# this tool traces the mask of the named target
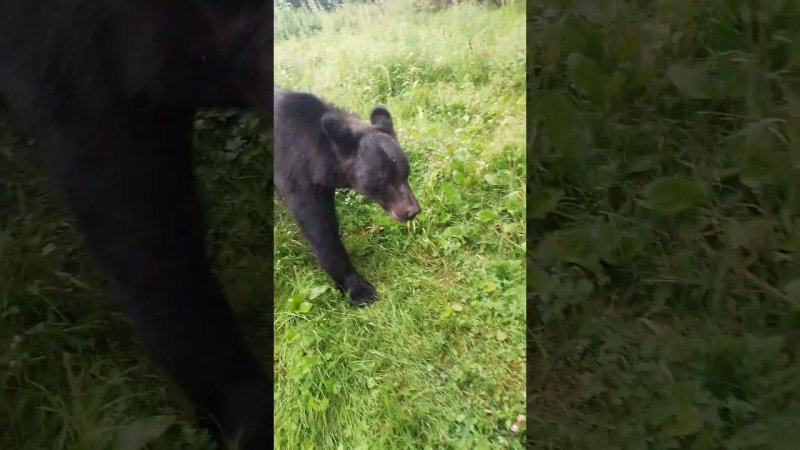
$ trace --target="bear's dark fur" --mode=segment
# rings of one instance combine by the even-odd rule
[[[376,201],[390,216],[399,221],[407,221],[417,215],[420,208],[408,184],[409,166],[407,158],[398,142],[390,113],[384,107],[376,107],[372,112],[368,123],[308,93],[286,91],[276,86],[274,90],[274,177],[278,194],[285,198],[288,207],[321,266],[342,290],[347,293],[352,304],[363,307],[376,299],[375,289],[354,267],[340,239],[334,201],[335,189],[346,188],[353,189]]]
[[[71,210],[93,256],[111,280],[148,354],[213,421],[206,422],[219,440],[240,434],[243,449],[271,448],[272,382],[245,346],[231,310],[210,267],[205,248],[205,228],[192,168],[192,129],[194,112],[205,107],[247,108],[260,111],[271,122],[269,88],[272,83],[272,5],[260,0],[188,0],[179,2],[159,0],[0,0],[0,105],[5,104],[14,122],[36,137],[56,191]]]

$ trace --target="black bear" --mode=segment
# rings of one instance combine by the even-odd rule
[[[231,310],[210,267],[205,247],[206,232],[192,168],[192,136],[195,111],[208,107],[258,110],[271,123],[270,103],[272,79],[272,5],[262,0],[188,0],[179,2],[156,0],[0,0],[0,103],[9,109],[13,122],[37,138],[54,188],[73,214],[93,256],[110,279],[148,354],[185,392],[205,418],[205,423],[220,442],[237,435],[242,449],[271,449],[272,381],[246,347]]]
[[[408,184],[409,163],[397,139],[390,113],[384,107],[376,107],[370,114],[370,124],[308,93],[293,92],[274,86],[274,179],[278,194],[284,198],[290,211],[320,264],[340,289],[347,293],[350,302],[357,306],[364,306],[376,301],[376,290],[354,267],[340,239],[334,201],[334,190],[344,188],[354,189],[375,201],[393,218],[401,222],[411,220],[419,213],[420,207]]]

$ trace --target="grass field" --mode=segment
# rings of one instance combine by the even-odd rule
[[[352,309],[320,270],[282,203],[275,204],[275,448],[300,449],[476,449],[523,448],[524,426],[516,433],[510,429],[524,409],[524,217],[525,50],[524,5],[519,3],[495,10],[462,5],[439,12],[412,11],[409,2],[395,1],[379,7],[350,5],[329,15],[282,12],[276,19],[275,71],[276,82],[283,87],[311,91],[366,118],[375,104],[385,104],[393,115],[401,142],[410,157],[410,183],[424,211],[410,225],[396,224],[379,207],[360,195],[344,192],[337,197],[342,234],[356,266],[376,287],[380,300],[365,310]]]
[[[530,449],[793,449],[800,438],[800,42],[800,2],[719,0],[704,2],[648,0],[635,2],[546,1],[529,3],[528,52],[531,113],[529,117],[528,278],[531,304],[528,402]]]

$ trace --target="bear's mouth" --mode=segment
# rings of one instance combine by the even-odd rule
[[[407,222],[407,218],[406,220],[401,219],[394,210],[387,210],[387,212],[390,217],[398,222],[402,223]]]

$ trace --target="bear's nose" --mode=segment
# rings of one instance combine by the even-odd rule
[[[411,220],[419,214],[420,210],[420,206],[416,203],[409,205],[399,205],[395,208],[389,210],[391,217],[400,222],[406,222]]]
[[[416,204],[411,206],[407,209],[405,216],[407,217],[407,220],[411,220],[418,215],[421,209],[420,209],[419,205]]]

